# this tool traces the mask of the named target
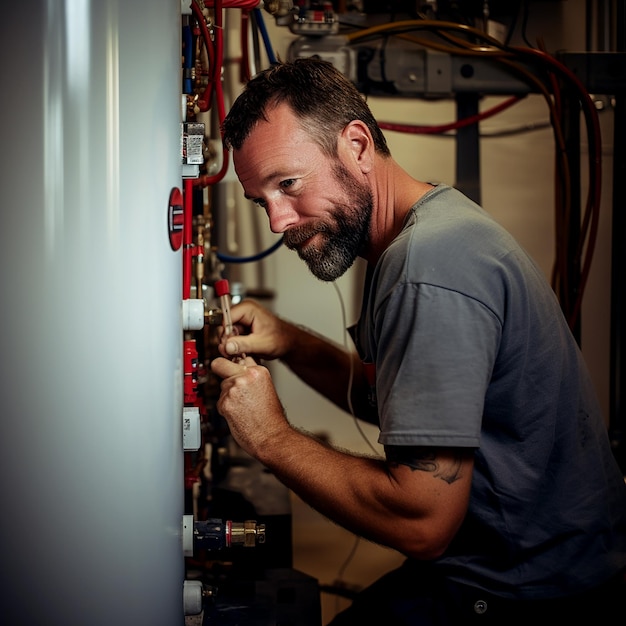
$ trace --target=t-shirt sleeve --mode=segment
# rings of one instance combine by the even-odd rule
[[[491,310],[481,302],[455,291],[427,284],[409,284],[398,284],[377,312],[375,325],[378,347],[376,386],[381,427],[379,442],[385,445],[417,445],[479,447],[481,422],[485,395],[492,373],[501,334],[500,322]]]

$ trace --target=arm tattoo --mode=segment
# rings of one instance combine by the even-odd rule
[[[442,459],[439,454],[439,449],[435,447],[411,446],[384,446],[388,464],[395,467],[402,465],[408,466],[414,471],[422,471],[432,473],[434,477],[438,478],[450,484],[461,478],[461,465],[464,454],[464,450],[456,449],[451,459]]]

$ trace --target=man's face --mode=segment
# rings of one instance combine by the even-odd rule
[[[360,183],[338,162],[332,170],[333,183],[342,190],[342,199],[336,201],[335,206],[328,209],[328,217],[292,227],[284,232],[284,242],[287,247],[296,251],[301,259],[305,261],[311,272],[320,280],[333,281],[342,275],[349,269],[367,241],[370,217],[372,210],[372,196],[368,187]]]
[[[257,125],[240,150],[234,151],[233,157],[236,171],[245,191],[246,196],[265,208],[273,232],[284,234],[285,245],[298,253],[315,276],[324,281],[333,281],[344,273],[352,264],[367,242],[373,201],[369,186],[362,182],[337,159],[329,158],[301,127],[289,108],[283,105],[269,112],[270,123],[262,121]]]

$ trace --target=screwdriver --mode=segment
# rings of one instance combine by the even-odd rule
[[[235,334],[231,316],[230,303],[231,300],[229,283],[227,279],[220,279],[215,282],[214,287],[215,293],[220,299],[220,303],[223,315],[224,334],[228,337]],[[239,362],[245,359],[245,353],[237,356],[233,356],[232,361]]]
[[[220,303],[223,315],[223,322],[225,335],[229,336],[233,334],[233,329],[230,305],[230,292],[229,281],[226,279],[220,279],[215,282],[214,287],[216,295],[220,298]]]

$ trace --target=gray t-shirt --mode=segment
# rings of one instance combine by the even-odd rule
[[[403,229],[369,275],[355,341],[363,360],[375,365],[375,392],[381,431],[379,441],[386,446],[475,447],[475,465],[469,509],[463,525],[444,556],[436,562],[452,579],[508,597],[525,598],[559,597],[598,585],[626,566],[626,486],[611,452],[606,428],[582,356],[562,314],[558,301],[544,276],[515,240],[482,209],[453,189],[442,184],[425,195],[410,211]]]

